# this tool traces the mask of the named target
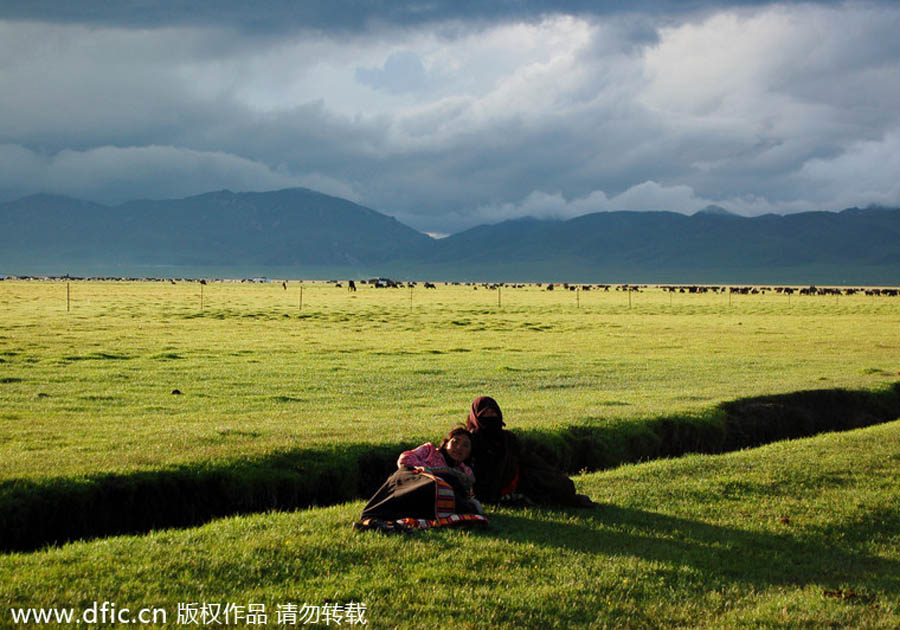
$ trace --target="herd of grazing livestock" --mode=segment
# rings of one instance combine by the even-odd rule
[[[686,286],[675,286],[667,285],[659,287],[665,291],[684,293],[704,293],[711,292],[720,293],[729,292],[733,294],[751,295],[764,294],[771,292],[787,295],[797,294],[809,296],[816,295],[823,296],[858,295],[863,294],[871,296],[880,295],[897,297],[900,292],[897,288],[861,288],[839,287],[821,287],[811,286],[802,288],[782,286],[771,287],[763,286],[700,286],[696,285]]]
[[[713,285],[690,285],[604,284],[564,283],[444,282],[444,286],[462,286],[495,290],[501,288],[520,289],[528,287],[536,287],[544,290],[591,291],[589,290],[640,292],[652,286],[669,293],[706,294],[704,293],[751,295],[773,293],[786,295],[819,296],[851,296],[858,295],[896,297],[900,296],[900,288],[892,287],[818,287],[813,285],[807,287],[785,286]],[[109,277],[41,276],[0,276],[0,280],[69,281],[168,282],[197,282],[204,284],[211,282],[270,283],[269,278],[261,277],[241,279],[167,278],[131,277]],[[411,288],[420,285],[415,281],[399,281],[385,277],[358,280],[359,285],[367,285],[374,288]],[[423,282],[424,289],[436,289],[436,282]],[[355,291],[358,283],[350,279],[347,286],[348,290]],[[344,285],[340,281],[332,280],[327,282],[341,289]],[[283,287],[287,288],[286,281],[279,280]]]

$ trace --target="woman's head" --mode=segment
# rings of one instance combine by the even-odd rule
[[[472,449],[471,433],[465,428],[459,427],[450,431],[440,444],[439,449],[447,455],[457,464],[466,462],[470,457]]]
[[[475,433],[482,431],[499,431],[504,425],[502,412],[497,402],[493,398],[486,396],[482,396],[475,399],[472,404],[467,419],[467,427],[470,432]]]

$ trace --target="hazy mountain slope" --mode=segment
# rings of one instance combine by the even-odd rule
[[[88,262],[96,268],[155,267],[228,268],[297,270],[326,267],[361,273],[400,273],[410,278],[422,273],[434,278],[550,279],[560,276],[671,278],[783,277],[786,269],[800,278],[827,276],[892,283],[900,266],[900,210],[875,208],[745,218],[710,207],[691,216],[670,212],[596,212],[564,221],[527,218],[479,226],[437,241],[383,214],[348,201],[301,188],[260,193],[215,192],[183,199],[154,201],[135,201],[112,207],[57,196],[37,195],[0,205],[0,273],[27,269],[38,261],[56,263],[64,270]]]
[[[700,213],[690,216],[667,212],[614,212],[589,214],[566,221],[514,221],[476,228],[444,239],[437,243],[438,260],[472,261],[478,258],[488,261],[550,261],[560,258],[580,261],[587,265],[632,265],[642,268],[663,268],[758,267],[845,263],[873,265],[895,262],[900,254],[900,210],[849,210],[841,213],[819,212],[746,218],[728,214]]]
[[[400,255],[414,254],[429,246],[432,239],[378,212],[338,198],[301,188],[264,193],[234,193],[222,191],[176,200],[129,202],[113,208],[60,197],[38,196],[0,205],[0,245],[3,249],[0,260],[39,253],[52,259],[89,258],[123,262],[173,264],[247,264],[289,266],[301,264],[335,265],[384,262]]]

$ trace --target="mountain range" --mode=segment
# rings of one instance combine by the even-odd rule
[[[871,207],[746,218],[712,205],[690,216],[666,211],[592,213],[568,220],[518,219],[474,228],[437,240],[368,207],[306,189],[298,188],[258,193],[214,192],[182,199],[134,201],[112,206],[43,193],[0,204],[0,275],[108,275],[241,277],[255,275],[296,278],[395,276],[409,279],[511,281],[886,284],[900,284],[900,209]]]

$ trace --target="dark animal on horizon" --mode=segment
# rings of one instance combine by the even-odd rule
[[[348,285],[348,291],[353,291],[353,292],[357,291],[357,288],[355,283],[353,280],[349,280]]]

